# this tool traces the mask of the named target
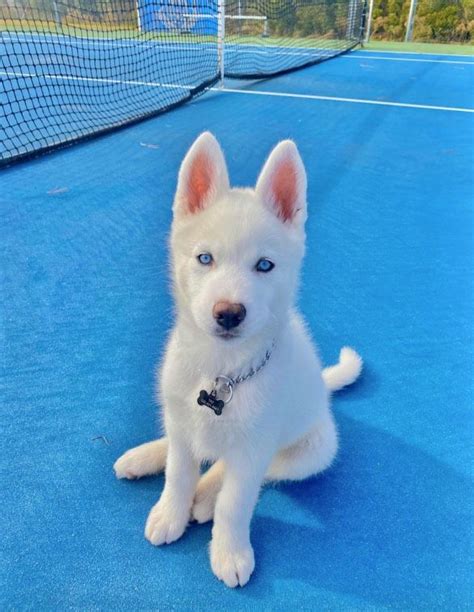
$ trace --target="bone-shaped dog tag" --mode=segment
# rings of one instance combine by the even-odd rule
[[[221,415],[225,402],[222,400],[217,398],[217,391],[214,387],[210,394],[205,390],[201,390],[197,399],[197,403],[200,405],[204,405],[208,407],[213,410],[216,415]]]

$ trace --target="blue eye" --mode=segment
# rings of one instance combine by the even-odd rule
[[[262,258],[260,259],[259,259],[255,267],[256,271],[266,273],[271,271],[275,266],[273,262],[266,258]]]
[[[213,258],[211,254],[209,253],[203,253],[199,255],[198,254],[197,258],[199,262],[203,265],[209,265],[213,262]]]

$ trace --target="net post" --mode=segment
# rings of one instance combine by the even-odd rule
[[[138,31],[141,35],[142,31],[142,26],[140,10],[140,0],[135,0],[135,8],[137,19],[137,23]]]
[[[56,0],[53,0],[52,5],[54,15],[54,19],[57,27],[58,28],[60,29],[62,25],[61,20],[60,13],[57,4]]]
[[[374,0],[369,0],[369,6],[366,24],[364,42],[368,43],[370,41],[371,29],[372,20],[374,4]]]
[[[409,42],[412,40],[413,34],[414,21],[415,17],[417,4],[417,0],[411,0],[406,32],[405,42]]]
[[[224,86],[224,50],[225,28],[225,0],[218,0],[218,18],[217,37],[218,53],[218,57],[220,80],[220,87],[223,88]]]

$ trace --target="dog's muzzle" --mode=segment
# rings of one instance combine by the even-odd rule
[[[228,331],[237,327],[246,318],[246,310],[244,305],[239,303],[231,303],[227,301],[220,301],[214,305],[212,313],[214,318],[219,326]]]

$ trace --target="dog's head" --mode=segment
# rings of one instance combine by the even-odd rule
[[[174,204],[174,216],[171,241],[175,291],[179,315],[185,317],[205,333],[223,340],[235,342],[265,333],[272,333],[282,322],[282,317],[287,317],[294,298],[305,241],[304,228],[306,217],[306,176],[303,164],[295,144],[290,141],[280,142],[272,152],[259,176],[255,189],[231,189],[224,156],[218,143],[211,133],[205,132],[197,139],[188,152],[181,166]]]

